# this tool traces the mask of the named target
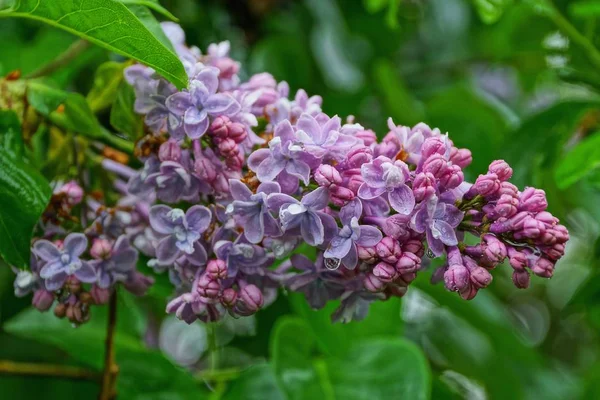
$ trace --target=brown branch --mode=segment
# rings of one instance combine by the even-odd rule
[[[50,377],[70,379],[81,380],[100,381],[100,373],[83,368],[73,366],[49,364],[29,363],[6,360],[0,360],[0,374],[4,374],[28,376]]]
[[[107,324],[107,329],[105,347],[105,351],[104,370],[102,375],[101,388],[99,396],[99,400],[110,400],[115,398],[116,396],[115,386],[118,373],[118,366],[115,361],[114,337],[115,333],[117,309],[117,294],[116,290],[113,290],[109,302],[109,314]]]

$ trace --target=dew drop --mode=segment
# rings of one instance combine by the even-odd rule
[[[325,261],[325,266],[330,270],[337,270],[339,267],[341,263],[341,259],[337,258],[326,258]]]

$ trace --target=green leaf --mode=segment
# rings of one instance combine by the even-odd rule
[[[127,82],[123,81],[119,86],[116,97],[111,109],[110,116],[110,123],[114,129],[126,135],[130,140],[134,141],[140,138],[143,134],[143,121],[142,117],[134,112],[134,107],[135,95],[132,87]]]
[[[119,85],[124,79],[123,71],[126,65],[122,63],[112,61],[108,61],[99,66],[95,74],[93,85],[86,98],[92,111],[95,112],[102,110],[110,106],[115,100],[117,96]]]
[[[166,9],[162,6],[160,4],[158,0],[119,0],[123,3],[127,5],[139,5],[144,6],[158,13],[175,22],[179,21],[177,17],[176,17]]]
[[[236,400],[240,399],[251,400],[285,400],[287,397],[277,383],[273,370],[269,364],[260,364],[252,367],[244,371],[236,381],[232,384],[230,388],[221,399],[226,400]]]
[[[600,167],[600,131],[582,141],[563,158],[558,165],[555,171],[555,176],[556,182],[559,188],[564,189],[579,181],[594,169]]]
[[[512,0],[472,0],[473,4],[477,11],[482,21],[487,24],[491,24],[497,22],[500,18],[508,6],[512,5]]]
[[[22,156],[24,151],[24,144],[22,136],[21,127],[18,117],[14,111],[10,110],[0,110],[0,144],[7,152],[15,158],[19,160]]]
[[[590,0],[586,1],[580,1],[569,5],[569,13],[575,17],[584,18],[594,18],[600,16],[600,1],[596,0]]]
[[[174,52],[151,32],[144,24],[126,5],[116,0],[21,0],[15,2],[11,8],[0,12],[0,16],[7,17],[20,17],[38,20],[67,31],[109,50],[134,59],[154,69],[160,74],[180,88],[186,87],[188,79],[184,67]]]
[[[0,238],[0,255],[7,263],[22,268],[29,265],[30,249],[30,242],[33,230],[48,202],[51,194],[51,189],[48,183],[35,169],[19,160],[13,158],[7,149],[0,147]]]

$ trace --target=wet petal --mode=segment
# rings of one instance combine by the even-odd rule
[[[163,205],[154,205],[150,210],[149,217],[151,226],[154,230],[160,234],[171,234],[177,224],[173,220],[170,216],[166,215],[172,210],[169,206]]]
[[[309,193],[304,196],[301,201],[304,206],[313,210],[321,210],[325,208],[328,204],[330,198],[328,189],[324,187],[321,187]]]
[[[261,162],[256,171],[258,179],[263,182],[266,181],[271,181],[275,179],[281,172],[285,167],[288,161],[284,159],[276,159],[273,157],[269,157]]]
[[[200,111],[196,108],[191,108],[185,113],[184,120],[184,128],[186,135],[192,139],[197,139],[204,135],[208,128],[209,124],[209,120],[207,114],[204,110]]]
[[[359,227],[360,231],[360,236],[356,243],[358,245],[367,247],[374,246],[382,240],[383,236],[380,230],[373,226],[366,225],[362,225]]]
[[[252,191],[243,183],[239,180],[233,179],[229,180],[230,191],[234,199],[237,200],[249,201],[252,195]]]
[[[182,117],[189,108],[194,107],[194,105],[191,100],[190,94],[186,92],[179,92],[172,95],[167,98],[165,104],[168,110],[173,114],[177,116]]]
[[[389,201],[392,208],[401,214],[408,215],[413,211],[415,204],[415,200],[414,195],[412,191],[407,185],[403,184],[392,191],[388,194]]]
[[[340,236],[335,236],[331,241],[327,249],[324,254],[324,258],[334,258],[341,259],[345,257],[351,249],[353,241],[349,238],[345,238]]]
[[[379,187],[375,188],[370,186],[365,183],[363,183],[359,188],[358,192],[358,196],[362,199],[368,200],[380,197],[382,194],[386,192],[385,187]]]
[[[287,204],[299,204],[300,202],[294,198],[286,194],[280,193],[276,193],[268,196],[267,200],[267,204],[270,209],[277,212],[279,211],[281,207]]]
[[[356,247],[353,243],[350,250],[346,256],[342,259],[342,262],[346,268],[353,270],[357,265],[358,263],[358,256]]]
[[[450,246],[457,246],[458,242],[454,228],[446,222],[441,220],[434,220],[431,228],[432,236],[436,239],[441,240],[445,245]]]
[[[312,246],[316,246],[324,242],[324,228],[320,218],[316,213],[312,212],[308,212],[302,219],[301,224],[301,232],[302,236],[307,243]]]
[[[207,208],[199,205],[195,205],[188,209],[186,213],[186,218],[188,225],[189,229],[197,233],[201,233],[205,232],[208,228],[212,219],[211,211]]]
[[[286,172],[291,175],[296,177],[302,179],[305,185],[308,185],[310,177],[310,167],[305,163],[301,161],[297,160],[289,160],[286,165]]]

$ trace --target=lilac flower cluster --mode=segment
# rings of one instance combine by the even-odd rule
[[[448,289],[469,300],[493,279],[489,271],[508,258],[517,288],[529,285],[528,269],[541,276],[550,277],[556,262],[563,254],[568,232],[547,210],[544,192],[530,187],[521,192],[507,181],[513,172],[505,162],[497,161],[473,184],[464,181],[463,169],[472,161],[470,150],[457,148],[447,135],[422,123],[410,128],[388,121],[389,131],[379,143],[375,133],[352,121],[322,113],[320,96],[310,97],[301,89],[290,99],[289,87],[265,72],[242,81],[237,74],[241,65],[228,56],[228,42],[210,46],[207,54],[185,46],[183,32],[174,24],[163,25],[189,74],[189,88],[179,91],[147,67],[136,65],[129,67],[124,74],[136,93],[135,111],[143,115],[151,133],[137,144],[160,143],[138,154],[144,165],[139,171],[105,159],[104,167],[119,176],[115,185],[124,195],[113,213],[88,205],[96,211],[98,227],[92,235],[91,262],[80,259],[87,247],[84,236],[69,236],[62,248],[42,240],[34,244],[34,254],[46,265],[35,270],[49,292],[65,286],[70,278],[92,283],[99,292],[120,281],[129,284],[138,250],[152,259],[148,264],[158,272],[167,270],[176,292],[166,310],[189,323],[196,320],[213,321],[228,313],[234,316],[249,316],[274,300],[279,288],[302,292],[312,307],[321,308],[330,300],[342,300],[332,319],[339,321],[364,318],[371,302],[405,294],[410,283],[427,264],[422,260],[426,252],[431,257],[447,256],[447,264],[433,274],[434,281],[443,279]],[[465,245],[466,232],[479,239],[477,245]],[[126,207],[127,218],[119,218],[119,207]],[[313,261],[300,252],[317,253]]]

